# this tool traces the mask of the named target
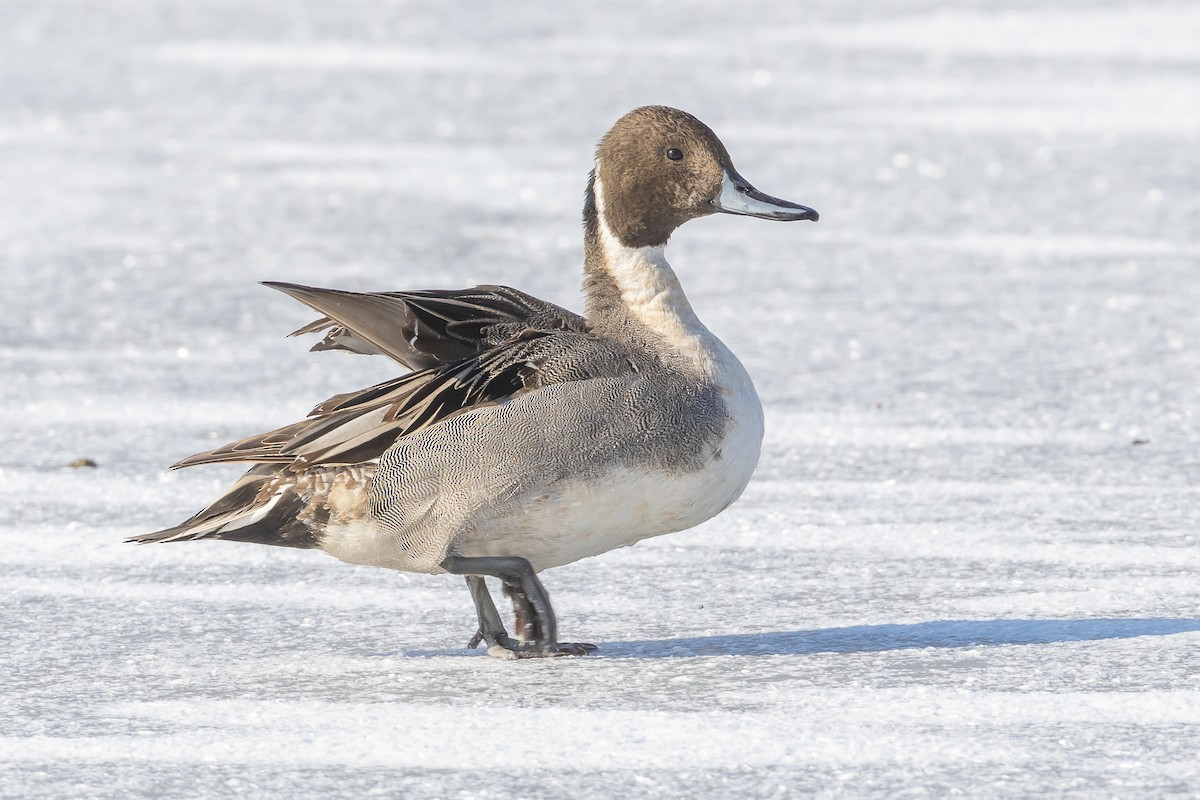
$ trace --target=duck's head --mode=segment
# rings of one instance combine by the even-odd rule
[[[594,180],[597,207],[591,212],[600,214],[611,233],[628,248],[664,245],[672,232],[686,221],[719,212],[786,221],[819,219],[816,210],[760,193],[736,171],[727,150],[710,128],[689,113],[663,106],[647,106],[633,110],[619,119],[598,144]]]

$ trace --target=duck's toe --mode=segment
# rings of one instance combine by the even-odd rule
[[[511,648],[498,644],[489,646],[486,652],[489,657],[505,660],[513,660],[521,657]]]

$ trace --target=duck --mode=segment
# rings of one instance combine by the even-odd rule
[[[690,113],[664,106],[644,106],[624,114],[599,141],[583,199],[585,313],[579,314],[501,284],[454,290],[355,292],[267,282],[322,316],[292,334],[322,334],[314,349],[386,356],[407,370],[395,379],[327,399],[300,421],[185,458],[173,468],[238,461],[252,466],[223,496],[180,524],[126,540],[142,544],[215,539],[321,550],[344,562],[416,573],[463,575],[475,608],[478,627],[468,647],[486,644],[488,655],[511,659],[585,655],[598,649],[591,643],[559,641],[556,616],[540,576],[544,571],[650,538],[691,528],[726,510],[742,494],[756,466],[764,433],[763,409],[749,374],[728,347],[702,324],[663,252],[673,232],[686,222],[718,212],[779,221],[818,220],[815,209],[763,194],[739,174],[718,135]],[[487,587],[487,577],[496,578],[514,610],[511,636]]]

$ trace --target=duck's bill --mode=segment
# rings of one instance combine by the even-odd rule
[[[720,212],[784,221],[807,220],[818,221],[819,213],[811,208],[769,196],[757,190],[737,173],[726,173],[723,180],[721,192],[711,203]]]

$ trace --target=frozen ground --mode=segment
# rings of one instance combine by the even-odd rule
[[[0,414],[0,797],[393,795],[475,797],[1072,795],[1077,797],[1200,795],[1200,321],[1200,12],[1195,3],[828,1],[588,6],[241,0],[172,3],[0,0]],[[736,508],[701,528],[547,573],[565,634],[602,645],[595,658],[504,664],[463,649],[474,622],[462,580],[348,567],[320,554],[216,543],[133,549],[121,537],[175,523],[213,497],[239,470],[162,471],[180,456],[294,419],[321,398],[390,376],[386,363],[307,352],[284,334],[311,316],[257,279],[382,289],[506,282],[578,306],[579,204],[593,142],[622,111],[650,101],[689,108],[721,133],[742,172],[764,190],[820,209],[821,223],[788,226],[731,217],[691,223],[674,240],[671,257],[700,314],[748,364],[767,407],[768,435],[758,476]]]

